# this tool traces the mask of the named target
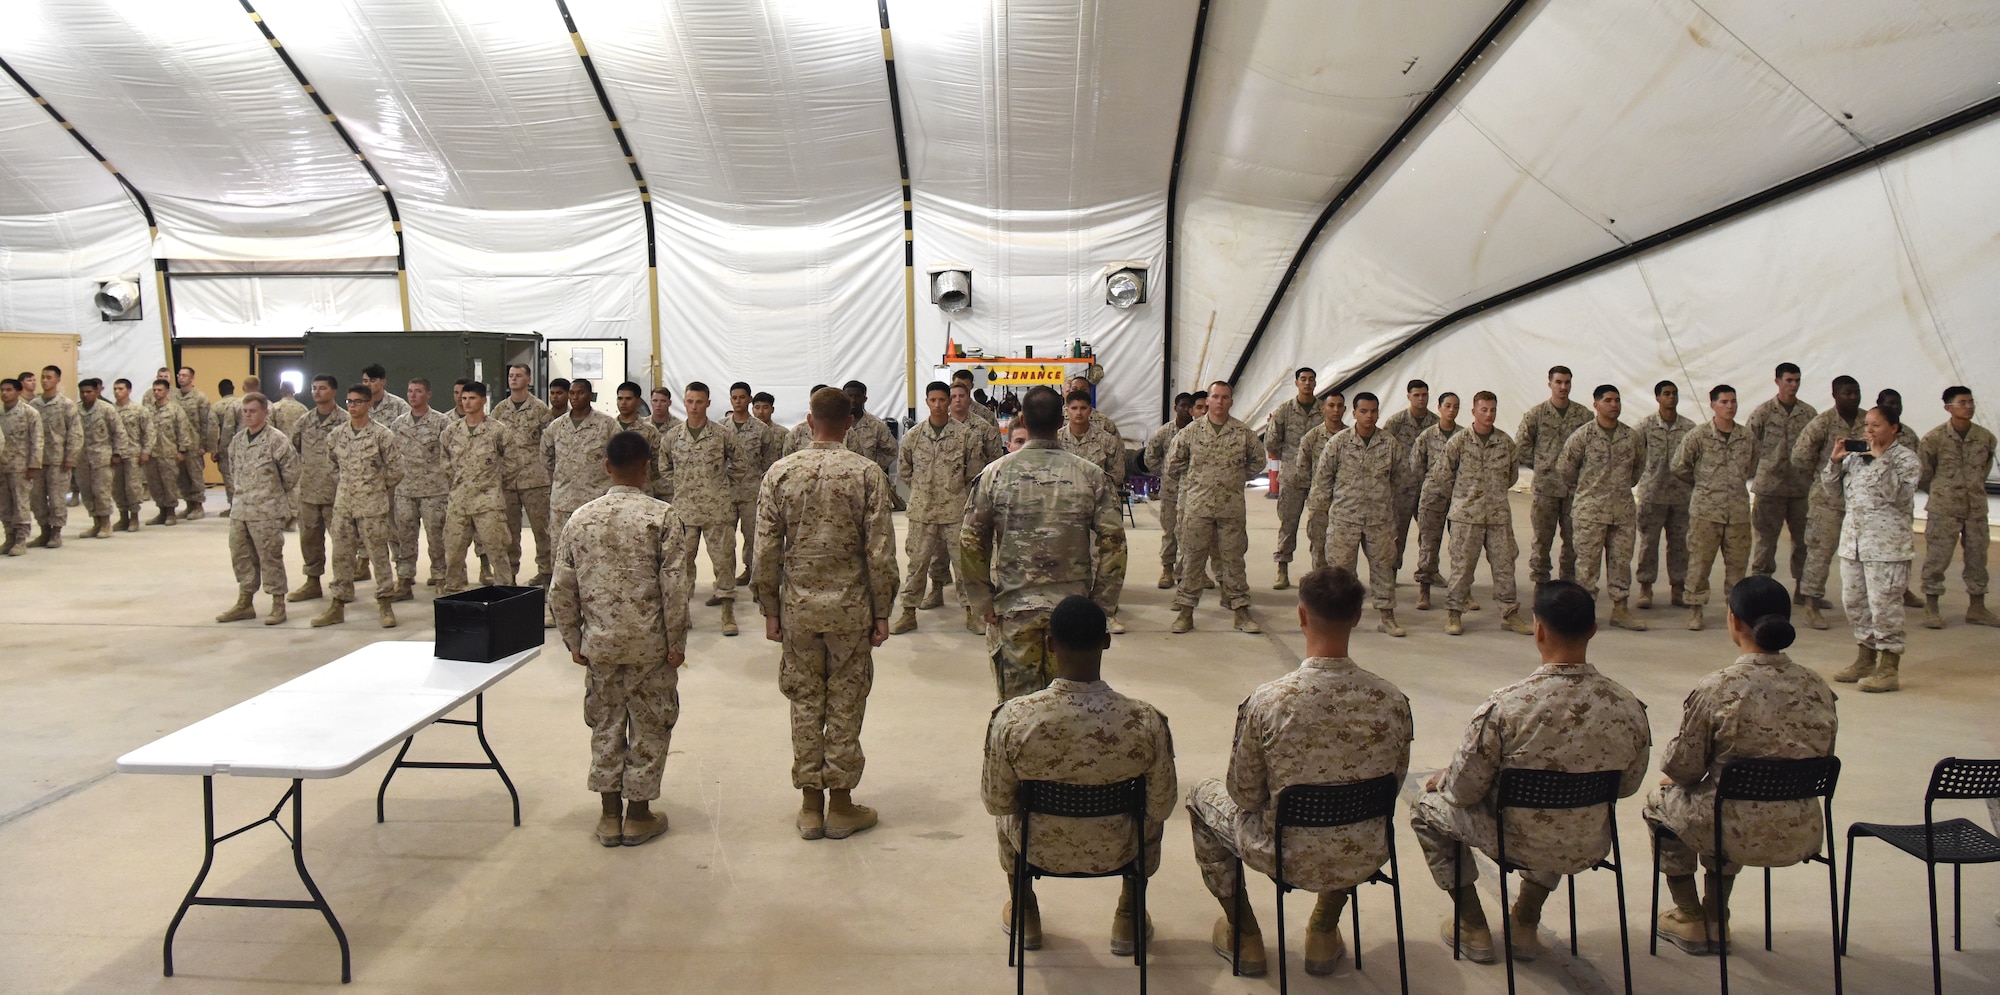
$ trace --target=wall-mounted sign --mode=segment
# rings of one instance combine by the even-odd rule
[[[999,386],[1022,386],[1045,385],[1059,388],[1071,373],[1065,364],[1010,364],[989,366],[988,371],[988,381]]]

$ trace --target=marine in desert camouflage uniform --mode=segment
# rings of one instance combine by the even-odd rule
[[[474,542],[498,585],[514,586],[518,570],[507,543],[518,542],[519,526],[505,517],[512,504],[505,488],[506,469],[515,465],[518,450],[537,448],[523,443],[513,429],[485,412],[486,390],[483,383],[467,383],[458,400],[459,418],[453,419],[442,434],[438,448],[449,486],[445,506],[443,579],[437,588],[441,594],[457,593],[467,588],[466,548]]]
[[[28,546],[35,547],[61,548],[68,515],[67,497],[72,475],[82,455],[82,427],[75,401],[59,392],[63,374],[59,367],[47,366],[41,371],[39,379],[40,392],[30,402],[39,416],[42,429],[42,471],[36,487],[31,488],[31,504],[40,530]]]
[[[1176,522],[1177,518],[1177,484],[1171,487],[1165,476],[1168,451],[1175,435],[1193,420],[1193,394],[1183,391],[1174,398],[1174,418],[1156,429],[1146,444],[1143,459],[1147,472],[1161,479],[1156,498],[1156,506],[1162,531],[1161,552],[1161,575],[1157,586],[1160,590],[1175,587],[1174,571],[1177,565],[1178,551]]]
[[[1448,516],[1451,523],[1453,580],[1447,597],[1447,635],[1463,634],[1463,613],[1476,608],[1471,598],[1471,585],[1480,555],[1484,553],[1491,573],[1495,600],[1501,607],[1503,628],[1524,635],[1533,631],[1519,611],[1516,588],[1518,546],[1513,529],[1513,518],[1507,495],[1519,476],[1518,450],[1510,436],[1496,427],[1497,396],[1482,390],[1473,396],[1471,431],[1455,434],[1439,459],[1431,463],[1431,481],[1451,494]]]
[[[1725,384],[1710,389],[1711,419],[1691,430],[1674,454],[1672,468],[1675,475],[1691,485],[1689,538],[1691,578],[1684,599],[1689,607],[1688,629],[1699,631],[1705,625],[1703,615],[1709,592],[1709,578],[1719,549],[1724,565],[1724,596],[1745,573],[1751,541],[1751,511],[1747,491],[1756,464],[1752,435],[1734,421],[1738,401],[1733,387]]]
[[[1683,607],[1687,573],[1690,485],[1672,473],[1672,457],[1696,423],[1678,412],[1679,388],[1672,380],[1661,380],[1653,387],[1657,410],[1640,421],[1635,429],[1644,443],[1646,466],[1634,494],[1638,505],[1638,558],[1635,578],[1639,586],[1636,607],[1649,610],[1653,603],[1653,585],[1659,577],[1662,541],[1665,546],[1665,560],[1670,589],[1670,605]]]
[[[1230,383],[1218,381],[1208,385],[1208,413],[1177,433],[1169,450],[1166,475],[1178,489],[1175,525],[1179,541],[1172,632],[1183,633],[1193,629],[1193,612],[1200,602],[1203,584],[1212,563],[1219,584],[1222,606],[1233,613],[1235,629],[1253,634],[1263,631],[1251,614],[1244,558],[1248,545],[1244,483],[1264,472],[1265,454],[1254,433],[1229,414],[1234,399]]]
[[[1575,577],[1577,551],[1573,540],[1572,497],[1563,490],[1554,468],[1570,435],[1593,417],[1589,408],[1571,401],[1572,373],[1566,366],[1554,366],[1549,371],[1550,400],[1529,408],[1513,438],[1523,467],[1533,469],[1531,516],[1533,535],[1529,561],[1530,580],[1535,586],[1546,582],[1552,575],[1551,552],[1559,535],[1562,543],[1558,576],[1567,580]]]
[[[305,582],[287,596],[288,602],[300,602],[324,597],[320,579],[325,571],[326,541],[338,488],[338,476],[331,458],[329,440],[332,430],[347,423],[347,418],[335,404],[338,389],[335,377],[323,374],[314,376],[310,389],[315,406],[297,421],[289,437],[301,456],[300,480],[296,493],[298,538],[302,554]]]
[[[1309,504],[1310,482],[1317,470],[1317,463],[1327,441],[1345,429],[1346,399],[1344,392],[1332,392],[1322,400],[1319,407],[1322,419],[1302,437],[1300,445],[1300,470]],[[1325,566],[1325,548],[1329,517],[1327,509],[1309,509],[1304,513],[1306,534],[1312,570]]]
[[[428,587],[437,588],[443,581],[446,560],[444,536],[450,481],[442,456],[442,436],[455,419],[429,406],[431,392],[429,380],[416,377],[405,387],[409,398],[406,412],[388,423],[397,440],[402,475],[393,497],[392,545],[396,582],[395,600],[413,599],[419,528],[424,534],[428,564]]]
[[[132,445],[133,454],[115,466],[113,488],[120,515],[113,527],[118,530],[138,531],[141,524],[141,506],[146,496],[146,464],[150,462],[154,435],[153,419],[147,406],[132,399],[132,384],[126,378],[118,378],[113,387],[116,413],[122,422],[125,435]]]
[[[1376,425],[1380,402],[1372,393],[1362,392],[1354,395],[1355,426],[1330,438],[1318,459],[1308,504],[1315,510],[1327,509],[1329,520],[1326,555],[1328,564],[1355,571],[1359,554],[1367,557],[1373,606],[1378,614],[1377,631],[1401,638],[1405,633],[1395,619],[1395,517],[1399,492],[1407,488],[1408,460],[1398,438]]]
[[[782,645],[778,684],[791,704],[793,783],[804,795],[796,824],[804,839],[843,838],[876,824],[876,812],[852,802],[851,792],[862,776],[865,760],[859,740],[873,674],[872,649],[887,639],[888,618],[898,584],[889,480],[876,464],[842,447],[854,417],[852,401],[830,388],[814,393],[810,418],[816,441],[807,449],[781,459],[764,477],[759,500],[756,560],[752,584],[764,618],[766,638]]]
[[[951,583],[950,562],[955,558],[968,490],[984,466],[971,425],[948,418],[949,390],[942,382],[931,382],[925,392],[928,417],[903,435],[898,458],[898,475],[909,488],[905,554],[907,568],[901,594],[901,613],[890,628],[891,635],[917,629],[917,610],[943,606],[943,589]],[[966,609],[966,625],[974,631],[972,610],[968,602]]]
[[[286,621],[287,576],[284,561],[283,525],[295,510],[295,491],[300,479],[300,458],[287,435],[269,424],[269,401],[260,393],[248,393],[239,404],[244,429],[230,437],[230,461],[238,484],[231,497],[229,551],[239,590],[237,603],[216,618],[219,623],[255,618],[253,596],[260,587],[272,600],[264,624],[275,625]]]
[[[43,435],[37,409],[21,397],[22,385],[17,379],[9,378],[0,382],[0,530],[4,530],[4,543],[0,543],[0,553],[15,556],[24,555],[32,522],[30,488],[39,484]]]
[[[689,416],[662,439],[661,456],[664,471],[673,478],[674,503],[684,525],[706,546],[714,579],[714,590],[706,605],[721,607],[721,627],[725,636],[738,633],[733,607],[736,578],[735,520],[736,505],[733,499],[732,474],[742,472],[736,430],[707,416],[711,393],[704,382],[689,382],[682,394]],[[687,573],[694,577],[694,545],[690,543]]]
[[[85,538],[108,538],[113,534],[111,516],[116,500],[113,467],[137,456],[137,445],[125,435],[123,419],[119,417],[113,404],[101,398],[102,382],[96,378],[87,378],[79,382],[80,403],[77,412],[82,443],[76,465],[75,475],[80,503],[93,518],[93,527],[81,535]]]
[[[1277,565],[1273,589],[1282,590],[1290,587],[1289,566],[1295,552],[1300,519],[1306,504],[1311,482],[1310,471],[1304,468],[1305,456],[1301,444],[1314,426],[1321,421],[1315,396],[1316,372],[1310,367],[1300,367],[1293,376],[1294,396],[1281,403],[1269,416],[1263,436],[1267,457],[1281,464],[1278,486],[1279,534],[1273,558]]]
[[[1630,616],[1627,600],[1637,520],[1633,491],[1645,471],[1648,460],[1643,438],[1619,420],[1623,400],[1616,386],[1605,384],[1593,389],[1594,422],[1575,431],[1565,444],[1555,470],[1572,502],[1573,534],[1581,556],[1577,581],[1595,599],[1599,570],[1605,570],[1612,610],[1609,622],[1614,627],[1644,631],[1648,625]]]
[[[1995,434],[1971,421],[1977,408],[1969,387],[1952,386],[1943,393],[1943,403],[1949,419],[1923,436],[1918,452],[1922,473],[1918,487],[1928,492],[1925,556],[1921,580],[1925,603],[1925,625],[1930,628],[1944,628],[1939,601],[1944,592],[1944,577],[1956,547],[1963,547],[1962,575],[1970,602],[1964,619],[1970,624],[2000,625],[1983,603],[1987,591],[1988,511],[1984,484],[1995,463]]]
[[[392,495],[401,478],[402,467],[395,433],[372,418],[372,401],[365,386],[356,385],[347,392],[349,423],[332,428],[326,436],[327,453],[338,479],[331,517],[334,578],[329,609],[313,620],[314,627],[344,622],[344,604],[355,599],[355,564],[365,557],[372,567],[379,621],[385,629],[397,624],[391,605],[397,592],[390,557]]]
[[[1440,554],[1447,526],[1451,492],[1449,481],[1432,482],[1431,467],[1440,460],[1452,437],[1464,428],[1457,423],[1461,401],[1456,393],[1445,392],[1437,400],[1439,421],[1418,434],[1406,456],[1408,463],[1407,472],[1418,483],[1419,495],[1415,520],[1418,533],[1418,555],[1414,578],[1419,586],[1418,610],[1429,610],[1431,606],[1430,590],[1433,585],[1445,586],[1449,583],[1439,570]]]
[[[1417,435],[1438,422],[1437,414],[1429,410],[1430,388],[1423,380],[1410,380],[1406,386],[1407,409],[1389,415],[1381,421],[1381,428],[1397,441],[1400,455],[1406,460],[1414,447]],[[1394,497],[1393,542],[1394,548],[1393,569],[1399,572],[1403,565],[1410,525],[1414,521],[1420,497],[1421,480],[1398,472]]]
[[[1831,386],[1832,406],[1815,417],[1800,434],[1791,455],[1794,467],[1809,474],[1813,483],[1809,493],[1805,533],[1806,550],[1805,571],[1798,579],[1794,602],[1805,607],[1805,623],[1823,631],[1829,626],[1823,611],[1832,607],[1824,597],[1844,512],[1843,499],[1838,484],[1821,480],[1818,472],[1847,440],[1862,440],[1865,422],[1860,404],[1861,389],[1854,377],[1843,375],[1834,378]]]
[[[1791,531],[1791,570],[1795,584],[1803,578],[1807,551],[1805,537],[1813,472],[1796,467],[1790,458],[1797,441],[1819,412],[1797,397],[1801,378],[1799,366],[1781,362],[1774,371],[1777,396],[1756,407],[1743,423],[1751,433],[1757,469],[1752,484],[1754,546],[1748,569],[1751,574],[1769,575],[1775,572],[1778,539],[1781,528]]]

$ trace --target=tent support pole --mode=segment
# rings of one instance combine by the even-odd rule
[[[904,228],[905,302],[906,427],[915,425],[917,408],[917,344],[915,322],[914,232],[911,182],[891,34],[887,0],[877,0],[889,102],[900,176]]]
[[[1228,378],[1233,383],[1243,375],[1263,336],[1273,320],[1290,286],[1319,237],[1342,207],[1353,198],[1414,130],[1420,126],[1446,94],[1491,47],[1531,0],[1511,0],[1498,14],[1390,136],[1335,195],[1308,230],[1283,274],[1249,339],[1240,353]]]
[[[396,245],[395,255],[399,301],[403,331],[412,330],[402,223],[393,195],[379,172],[305,75],[250,0],[238,0],[240,6],[270,45],[273,51],[366,172],[384,199]]]
[[[1932,140],[2000,114],[2000,96],[1969,107],[1864,150],[1815,169],[1640,240],[1635,241],[1460,308],[1426,325],[1326,390],[1346,390],[1437,333],[1478,314],[1530,296],[1736,218]]]
[[[1173,418],[1175,317],[1179,278],[1176,230],[1178,211],[1178,188],[1191,112],[1196,90],[1199,64],[1211,0],[1201,0],[1195,22],[1168,184],[1165,225],[1165,268],[1167,279],[1167,291],[1164,298],[1164,320],[1161,410],[1163,419]]]

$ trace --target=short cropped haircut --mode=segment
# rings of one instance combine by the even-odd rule
[[[612,466],[621,469],[626,469],[644,463],[651,458],[651,446],[643,436],[636,432],[628,431],[620,431],[613,435],[606,444],[605,457]]]
[[[651,395],[657,397],[664,397],[671,401],[672,393],[667,387],[656,387],[651,390]]]
[[[1327,393],[1324,399],[1339,398],[1344,402],[1347,400],[1346,395],[1343,391],[1335,390]]]
[[[552,391],[557,390],[561,390],[568,391],[571,381],[565,378],[556,378],[551,380],[547,388]]]
[[[416,377],[411,379],[406,383],[410,386],[419,386],[428,391],[432,390],[432,385],[428,378],[420,377]]]
[[[1300,376],[1308,374],[1313,374],[1316,378],[1316,369],[1309,367],[1300,367],[1295,370],[1294,375],[1295,380]]]
[[[171,387],[171,385],[165,378],[156,378],[153,382],[153,386],[167,387]]]
[[[225,397],[232,396],[235,392],[235,384],[231,379],[225,378],[218,382],[217,389],[219,395]],[[80,387],[82,382],[78,382]]]
[[[1473,402],[1475,405],[1483,401],[1487,402],[1491,402],[1497,405],[1497,396],[1494,392],[1486,390],[1477,391],[1473,396]]]
[[[1206,390],[1193,392],[1190,396],[1191,403],[1197,403],[1205,399],[1209,396]]]
[[[1653,389],[1653,393],[1656,398],[1663,394],[1667,389],[1672,388],[1677,390],[1677,386],[1674,381],[1668,380],[1663,380],[1656,383]]]
[[[133,385],[129,379],[120,377],[114,380],[114,387],[121,385],[127,387],[129,390]],[[16,383],[17,388],[20,386]]]
[[[1543,584],[1534,599],[1534,616],[1560,637],[1567,639],[1587,638],[1595,626],[1595,602],[1582,586],[1572,581],[1553,579]]]
[[[635,382],[627,381],[619,384],[615,392],[617,394],[629,393],[633,394],[635,398],[645,396],[643,388]]]
[[[775,405],[775,397],[769,391],[760,391],[753,395],[752,400],[752,404],[762,404]]]
[[[1107,631],[1107,617],[1102,608],[1089,598],[1073,594],[1064,598],[1052,611],[1049,620],[1049,635],[1057,645],[1069,649],[1085,651],[1102,649]]]
[[[1177,407],[1183,404],[1190,404],[1194,401],[1192,393],[1183,391],[1176,394],[1173,400],[1173,404]]]
[[[810,400],[809,407],[812,418],[823,427],[842,421],[849,421],[855,417],[855,407],[845,391],[823,385],[812,393]]]
[[[1946,388],[1942,394],[1942,402],[1946,404],[1952,403],[1955,398],[1962,395],[1969,396],[1973,393],[1968,387],[1960,385],[1955,385]]]
[[[1057,431],[1063,420],[1063,399],[1054,389],[1043,385],[1037,385],[1029,390],[1023,398],[1020,417],[1022,424],[1035,434],[1043,434]]]
[[[1420,379],[1411,379],[1406,385],[1406,393],[1420,389],[1428,391],[1430,386],[1424,381]]]
[[[1086,390],[1078,389],[1068,391],[1064,396],[1064,405],[1080,401],[1086,404],[1090,404],[1091,400],[1090,393]]]
[[[524,373],[528,375],[532,378],[533,371],[528,364],[520,363],[509,363],[506,368],[506,372],[511,373],[512,370],[516,368],[522,369]]]
[[[1774,378],[1782,377],[1788,375],[1802,375],[1801,368],[1795,364],[1790,362],[1784,362],[1777,365],[1774,372]]]
[[[362,376],[366,378],[377,379],[386,379],[386,370],[381,364],[372,364],[363,368],[362,372]]]
[[[1440,404],[1444,401],[1450,399],[1457,399],[1458,395],[1454,392],[1445,392],[1438,397],[1437,400]]]
[[[1327,566],[1311,570],[1301,580],[1299,586],[1299,599],[1310,615],[1324,622],[1354,624],[1360,620],[1367,589],[1352,570],[1342,566]]]
[[[1601,384],[1594,388],[1593,393],[1593,400],[1600,400],[1607,394],[1618,394],[1622,397],[1622,393],[1615,385],[1609,384]]]
[[[857,380],[848,380],[842,387],[843,391],[858,391],[865,397],[867,393],[867,386],[864,382]]]
[[[488,389],[484,383],[476,380],[468,380],[461,386],[461,393],[475,394],[483,398],[488,397]]]
[[[461,390],[467,385],[474,382],[472,378],[468,377],[461,377],[454,380],[454,387]]]
[[[1831,382],[1831,386],[1836,389],[1843,387],[1852,387],[1859,391],[1859,382],[1852,376],[1843,374],[1835,377]]]
[[[358,383],[349,387],[346,393],[350,397],[357,397],[372,400],[372,391],[366,386]]]
[[[242,404],[247,407],[252,404],[260,405],[268,409],[270,403],[268,398],[260,392],[253,391],[244,395],[242,399]]]
[[[738,380],[729,386],[729,392],[733,394],[736,390],[741,390],[747,393],[753,393],[753,389],[748,382]]]
[[[22,385],[19,379],[15,378],[7,378],[0,381],[0,386],[8,386],[18,391],[22,390]]]
[[[1351,400],[1352,406],[1357,407],[1364,402],[1375,404],[1379,411],[1380,402],[1376,395],[1371,392],[1364,391],[1356,394]]]
[[[1722,394],[1735,394],[1736,390],[1732,386],[1725,384],[1719,384],[1712,388],[1709,394],[1709,400],[1713,402],[1718,400]]]
[[[569,385],[569,394],[576,394],[581,393],[586,394],[593,394],[594,390],[592,382],[586,379],[579,378],[571,381]]]
[[[925,396],[927,397],[932,393],[944,393],[949,396],[951,389],[949,385],[942,381],[932,381],[925,387]]]
[[[691,381],[684,387],[683,396],[694,393],[700,393],[707,395],[711,393],[707,383],[700,381]]]
[[[1228,387],[1233,391],[1233,384],[1225,380],[1216,380],[1208,384],[1208,390],[1212,393],[1214,387],[1219,386]]]
[[[1561,365],[1555,365],[1548,369],[1547,377],[1552,380],[1556,375],[1573,376],[1572,371],[1567,366]]]
[[[953,372],[950,379],[954,382],[962,381],[969,384],[975,380],[975,376],[970,369],[961,368]]]
[[[316,384],[323,382],[327,384],[331,389],[338,390],[339,386],[337,379],[333,375],[327,374],[319,374],[314,376],[312,382]]]
[[[59,366],[51,365],[47,365],[42,368],[42,372],[54,372],[59,378],[64,375],[64,371]]]

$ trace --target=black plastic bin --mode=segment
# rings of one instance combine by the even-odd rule
[[[491,662],[544,644],[545,591],[540,587],[488,586],[434,599],[436,656],[440,658],[476,662]]]

